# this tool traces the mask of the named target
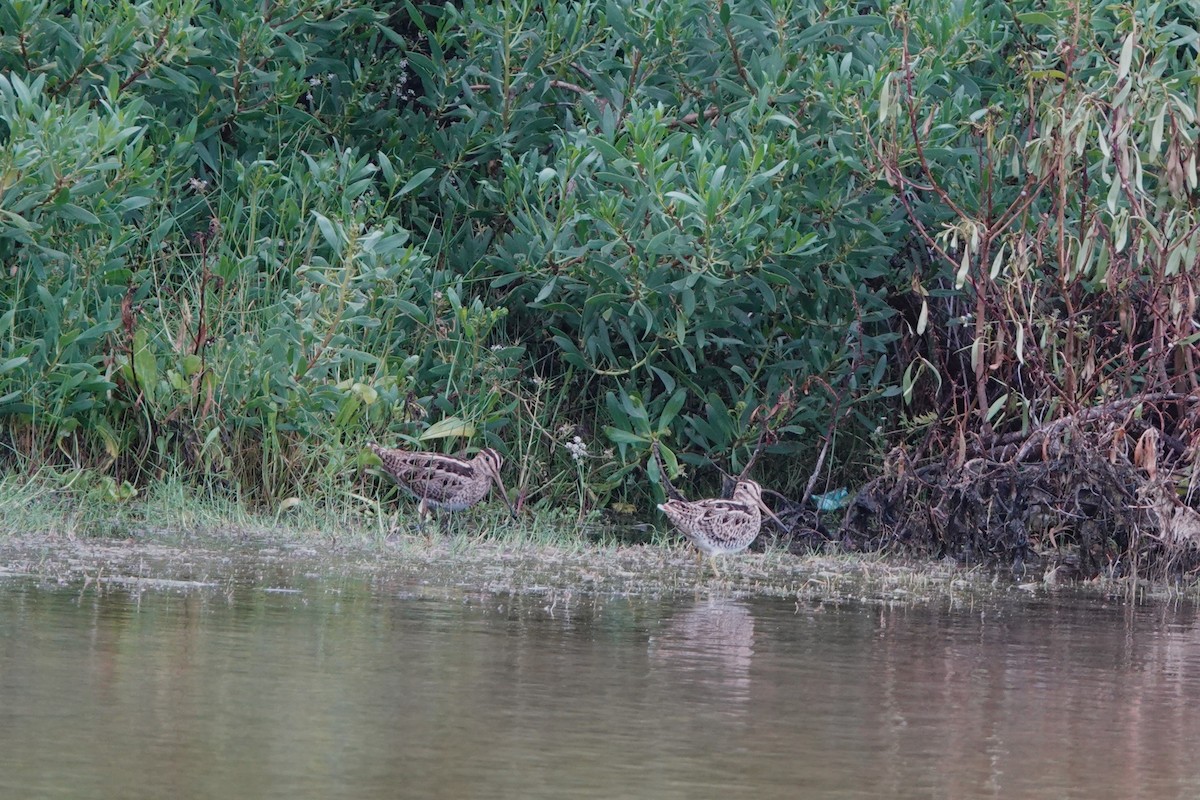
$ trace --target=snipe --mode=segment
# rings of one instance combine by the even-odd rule
[[[672,500],[658,505],[680,533],[698,549],[698,556],[708,555],[715,574],[720,575],[714,557],[745,550],[759,534],[763,511],[783,527],[783,524],[763,502],[761,486],[753,480],[740,480],[736,486],[731,499],[706,499],[694,501]]]
[[[381,459],[384,469],[405,489],[420,500],[420,514],[423,519],[430,508],[458,511],[474,506],[486,497],[493,483],[498,487],[502,499],[515,518],[516,512],[509,499],[500,475],[502,458],[493,448],[483,448],[471,460],[430,452],[386,448],[374,443],[368,443],[368,447]]]

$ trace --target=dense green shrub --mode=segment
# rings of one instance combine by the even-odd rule
[[[65,457],[134,478],[180,465],[267,499],[334,484],[353,473],[360,442],[368,436],[413,435],[447,417],[435,434],[477,432],[524,462],[519,484],[572,494],[586,507],[640,482],[651,439],[693,461],[740,467],[758,436],[753,410],[796,388],[777,425],[781,451],[806,450],[854,400],[885,390],[887,261],[900,220],[853,151],[854,134],[828,127],[877,57],[857,44],[854,9],[799,2],[714,8],[704,3],[496,3],[432,6],[315,1],[81,4],[8,2],[0,10],[0,121],[3,138],[0,252],[4,262],[0,403],[13,451],[33,460]],[[858,57],[830,59],[831,47]]]
[[[859,18],[852,7],[815,3],[747,3],[738,8],[691,2],[659,3],[490,3],[447,6],[414,19],[427,38],[427,53],[409,54],[426,92],[419,101],[428,116],[413,115],[402,129],[405,139],[429,138],[446,157],[440,181],[424,188],[446,217],[472,220],[471,228],[441,242],[446,263],[476,279],[491,303],[510,308],[503,333],[529,349],[528,361],[539,377],[572,394],[567,419],[618,452],[600,488],[616,488],[646,462],[651,441],[659,441],[669,464],[678,453],[696,464],[712,459],[739,470],[758,439],[755,409],[772,406],[792,387],[795,401],[777,421],[780,453],[806,456],[852,404],[886,392],[889,261],[902,219],[855,153],[855,133],[828,128],[843,103],[852,102],[878,56],[875,46],[861,48],[857,32],[883,21]]]
[[[370,437],[498,446],[518,463],[516,483],[531,501],[643,504],[652,442],[669,465],[743,467],[771,410],[777,486],[797,490],[836,434],[844,472],[856,444],[871,443],[901,395],[931,420],[1012,429],[1138,388],[1194,388],[1195,122],[1195,21],[1185,3],[1130,9],[1093,3],[818,2],[814,0],[390,3],[313,0],[86,3],[10,0],[0,9],[0,416],[17,463],[70,460],[136,483],[177,468],[266,501],[345,487],[360,474],[361,443]],[[694,472],[712,488],[716,472]]]

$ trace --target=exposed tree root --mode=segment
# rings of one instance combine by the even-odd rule
[[[827,544],[837,538],[823,523],[819,514],[800,503],[768,490],[767,494],[772,496],[771,504],[777,517],[786,524],[786,529],[781,531],[771,520],[764,520],[762,532],[750,548],[756,551],[764,551],[770,546],[781,546],[794,554],[805,554],[824,549]]]
[[[1092,408],[1026,433],[1005,435],[953,453],[941,462],[915,465],[899,447],[888,455],[882,474],[860,489],[843,522],[839,535],[844,548],[858,550],[898,550],[914,554],[1010,566],[1016,575],[1053,570],[1056,576],[1089,579],[1099,576],[1167,581],[1192,578],[1200,574],[1200,520],[1194,488],[1200,397],[1156,393]]]

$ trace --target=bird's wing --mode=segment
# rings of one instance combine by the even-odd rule
[[[464,482],[474,476],[473,466],[456,458],[434,454],[377,448],[376,452],[380,457],[386,470],[403,486],[416,496],[439,502],[447,500],[457,492]]]
[[[707,499],[696,501],[670,501],[659,506],[676,525],[685,524],[701,528],[707,528],[732,522],[734,518],[741,519],[751,514],[746,504],[739,501],[720,499]]]

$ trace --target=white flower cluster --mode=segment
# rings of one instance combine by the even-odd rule
[[[397,98],[404,100],[411,100],[416,96],[414,90],[408,86],[409,80],[408,59],[402,59],[397,63],[401,71],[397,78],[397,82],[392,90],[392,94]]]
[[[582,440],[580,436],[576,435],[571,441],[567,442],[564,446],[571,456],[576,462],[582,461],[587,455],[587,445]]]

